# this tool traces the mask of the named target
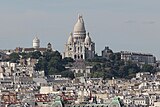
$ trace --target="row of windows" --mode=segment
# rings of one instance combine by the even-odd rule
[[[82,37],[75,37],[75,39],[84,39],[85,35],[84,37],[80,36]]]
[[[76,46],[74,51],[75,53],[77,49],[78,53],[79,51],[82,52],[82,47],[78,47],[76,50]],[[73,48],[68,48],[69,51],[73,50],[71,49]],[[86,50],[89,50],[89,48],[86,48]]]
[[[78,47],[76,48],[75,46],[74,51],[74,52],[79,51],[77,52],[82,52],[82,47]],[[71,51],[72,50],[71,46],[70,49],[68,46],[68,50]]]
[[[84,71],[78,70],[78,72],[76,72],[76,70],[73,71],[77,73],[85,73],[87,71],[83,70]]]
[[[74,55],[74,59],[83,59],[83,55]]]
[[[145,101],[135,101],[135,103],[142,104],[142,103],[145,104]]]

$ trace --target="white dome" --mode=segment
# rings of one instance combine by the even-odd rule
[[[35,37],[33,40],[33,48],[39,48],[40,46],[40,39],[39,41],[38,37]]]
[[[70,44],[73,43],[73,38],[72,33],[71,33],[68,39],[68,42],[66,43]]]
[[[37,38],[39,37],[35,37],[33,40],[33,42],[39,42],[41,41]]]
[[[85,44],[90,44],[91,43],[91,39],[88,32],[85,39]]]
[[[72,32],[77,33],[85,33],[86,32],[85,29],[84,22],[82,16],[79,15],[78,18],[78,20],[74,27],[74,31]]]

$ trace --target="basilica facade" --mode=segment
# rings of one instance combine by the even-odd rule
[[[68,57],[70,57],[74,59],[75,60],[79,60],[92,59],[95,55],[95,44],[92,40],[89,34],[89,32],[86,32],[85,27],[84,21],[82,16],[80,15],[79,14],[78,19],[74,27],[73,32],[73,33],[71,32],[67,42],[65,45],[65,52],[63,54],[63,58]]]

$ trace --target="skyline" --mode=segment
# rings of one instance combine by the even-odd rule
[[[142,1],[134,0],[136,1],[124,0],[119,1],[117,0],[100,0],[102,1],[90,0],[86,1],[84,0],[80,1],[70,0],[71,1],[58,0],[52,1],[48,0],[42,1],[36,0],[32,1],[18,0],[11,1],[7,0],[1,0],[0,7],[0,40],[0,49],[14,49],[17,47],[32,47],[32,41],[36,35],[41,41],[41,45],[42,47],[46,46],[49,41],[53,48],[61,52],[65,51],[64,50],[64,45],[67,41],[70,34],[73,30],[74,25],[77,21],[78,13],[82,14],[84,19],[86,30],[89,32],[92,39],[96,45],[96,52],[99,53],[103,50],[105,46],[109,46],[114,52],[123,51],[128,51],[146,53],[150,53],[157,57],[157,59],[160,59],[160,51],[158,46],[160,30],[157,28],[160,28],[160,24],[159,5],[160,1],[156,0],[152,1],[148,0],[140,0]]]

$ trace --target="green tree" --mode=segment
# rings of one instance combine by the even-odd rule
[[[10,62],[16,63],[19,63],[19,59],[20,57],[18,53],[13,52],[13,54],[12,52],[9,56],[10,60]]]
[[[62,77],[67,77],[73,79],[75,78],[74,73],[71,71],[66,70],[66,71],[61,72]]]
[[[104,76],[104,72],[100,71],[102,72],[92,72],[91,77],[95,78],[99,78]]]
[[[27,57],[27,53],[23,52],[18,54],[23,57],[22,58],[22,59],[26,59]]]
[[[39,59],[42,55],[40,51],[34,51],[36,52],[31,52],[31,53],[30,57],[34,59]]]
[[[155,73],[155,70],[153,66],[151,65],[145,64],[144,66],[143,64],[141,71],[144,72],[148,72]]]
[[[64,57],[66,58],[62,59],[63,64],[73,63],[74,62],[73,58],[69,57]]]
[[[71,61],[73,60],[71,59],[62,59],[62,58],[61,54],[57,51],[53,52],[54,51],[46,51],[46,53],[45,51],[41,57],[39,57],[39,61],[38,62],[35,66],[35,70],[43,70],[45,71],[45,75],[48,75],[61,74],[62,71],[63,73],[66,69],[65,70],[65,65]]]

